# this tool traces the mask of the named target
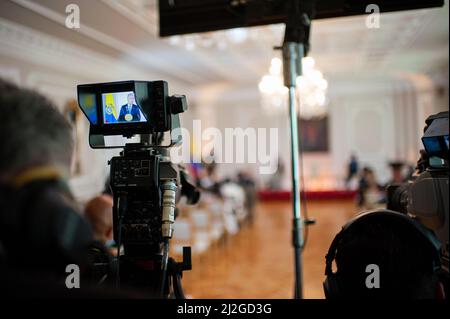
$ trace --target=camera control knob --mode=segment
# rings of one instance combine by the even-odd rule
[[[187,110],[188,106],[187,105],[187,101],[185,96],[183,95],[175,95],[168,97],[168,100],[170,108],[170,112],[173,114],[177,114],[182,113]]]

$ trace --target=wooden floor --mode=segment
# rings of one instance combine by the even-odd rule
[[[183,281],[184,290],[188,298],[293,298],[293,250],[291,244],[291,206],[289,202],[270,202],[259,204],[256,209],[256,218],[253,224],[246,227],[236,236],[227,240],[225,244],[214,246],[206,255],[193,259],[193,270],[184,274]],[[352,201],[308,201],[308,210],[309,216],[317,219],[317,224],[310,227],[307,245],[303,255],[303,268],[304,298],[324,298],[322,286],[324,275],[325,255],[332,240],[343,224],[357,212]]]

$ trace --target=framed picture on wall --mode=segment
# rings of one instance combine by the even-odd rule
[[[304,152],[329,152],[329,123],[328,118],[326,115],[325,117],[308,119],[299,119],[299,139],[302,144],[302,148]]]

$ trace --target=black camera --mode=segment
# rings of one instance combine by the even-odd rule
[[[180,127],[179,114],[188,109],[185,96],[168,96],[168,84],[163,81],[148,82],[138,81],[118,82],[82,85],[78,85],[78,101],[80,106],[90,123],[90,145],[94,148],[123,147],[123,152],[109,161],[110,167],[110,184],[114,199],[113,214],[114,238],[118,246],[118,260],[116,270],[116,285],[145,289],[153,296],[167,297],[172,296],[182,298],[181,277],[182,271],[191,269],[190,248],[186,246],[183,252],[183,263],[177,263],[168,257],[169,241],[172,236],[177,204],[180,197],[185,195],[188,204],[196,204],[200,195],[183,167],[170,161],[168,148],[181,142],[180,138],[173,140],[167,145],[162,145],[163,134]],[[107,141],[112,136],[124,137],[133,142],[120,145],[115,144],[115,140]],[[172,291],[169,283],[173,284]]]
[[[448,112],[441,112],[427,118],[422,141],[425,149],[421,151],[421,156],[417,163],[417,167],[412,179],[403,184],[389,185],[387,189],[387,208],[396,211],[411,215],[428,228],[434,231],[441,244],[442,254],[441,262],[442,268],[448,278],[449,268],[449,164],[449,133]]]

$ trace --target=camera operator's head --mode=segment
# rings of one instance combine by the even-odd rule
[[[30,90],[20,89],[14,85],[0,79],[0,136],[2,136],[2,143],[0,143],[0,181],[10,180],[26,170],[35,167],[51,166],[65,176],[69,174],[72,155],[73,143],[73,134],[70,124],[60,112],[44,97]]]
[[[439,298],[444,295],[437,273],[440,264],[439,255],[439,243],[432,233],[407,215],[385,210],[381,210],[361,214],[349,222],[335,238],[326,257],[326,279],[324,284],[325,294],[328,299],[337,298],[374,298],[407,299]],[[333,260],[337,269],[333,272]]]

